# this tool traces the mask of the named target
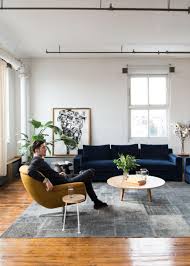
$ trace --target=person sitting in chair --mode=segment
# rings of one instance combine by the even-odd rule
[[[35,141],[32,148],[33,150],[33,158],[29,167],[28,174],[33,178],[41,182],[43,182],[46,187],[47,192],[52,190],[54,185],[58,185],[68,183],[80,182],[84,182],[86,189],[87,193],[92,201],[94,202],[94,209],[98,209],[109,206],[107,204],[99,200],[93,188],[92,183],[92,178],[95,174],[95,170],[93,169],[89,169],[82,172],[78,175],[74,177],[69,177],[63,172],[59,173],[55,171],[50,167],[48,163],[44,161],[44,157],[46,156],[46,150],[47,150],[45,141]]]

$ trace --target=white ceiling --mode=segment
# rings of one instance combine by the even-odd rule
[[[123,50],[161,50],[178,50],[182,51],[186,50],[190,51],[190,16],[186,13],[164,12],[160,12],[98,11],[79,11],[33,10],[19,10],[15,11],[9,10],[0,10],[0,47],[8,50],[18,57],[28,58],[35,57],[55,57],[55,55],[46,55],[45,50],[53,51],[58,50],[58,45],[61,45],[61,50],[72,51],[86,50],[113,51],[120,51],[123,44]],[[101,0],[16,0],[4,0],[4,6],[8,7],[39,6],[69,7],[73,6],[78,7],[99,7]],[[144,7],[167,8],[168,0],[109,0],[102,0],[102,7],[109,7],[110,1],[116,7]],[[190,5],[190,0],[170,0],[171,8],[188,8]]]

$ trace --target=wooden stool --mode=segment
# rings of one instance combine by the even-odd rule
[[[84,201],[85,201],[85,196],[81,194],[75,194],[71,195],[67,195],[62,197],[62,199],[65,204],[65,208],[63,222],[63,226],[62,231],[65,231],[65,226],[66,216],[67,208],[67,204],[76,204],[77,208],[77,213],[78,229],[78,233],[80,233],[80,227],[79,212],[79,208],[78,204]]]

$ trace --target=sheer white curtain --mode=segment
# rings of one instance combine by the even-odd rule
[[[6,132],[7,128],[6,123],[6,75],[7,68],[6,70],[6,63],[0,59],[0,176],[6,176],[7,170],[7,139]]]

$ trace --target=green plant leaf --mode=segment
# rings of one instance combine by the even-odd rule
[[[45,123],[44,126],[44,127],[48,127],[53,124],[53,121],[49,121]]]
[[[27,135],[23,133],[20,134],[22,135],[27,139],[28,139],[28,135]]]
[[[47,126],[52,129],[55,134],[57,134],[62,135],[62,131],[59,127],[51,125]]]
[[[135,157],[128,155],[124,156],[126,155],[121,154],[121,156],[119,153],[119,157],[118,159],[114,159],[113,162],[116,164],[117,168],[123,170],[123,172],[128,172],[133,169],[134,169],[138,166],[139,166],[136,162],[136,161]]]
[[[32,139],[32,142],[37,141],[45,141],[45,139],[43,135],[33,135],[31,139]]]
[[[62,135],[60,139],[66,144],[64,145],[71,146],[72,149],[73,147],[73,149],[77,147],[77,145],[78,145],[76,141],[70,137],[66,136],[67,135]]]
[[[39,121],[32,119],[32,121],[30,123],[35,127],[33,128],[37,128],[35,129],[42,127],[42,123]]]

